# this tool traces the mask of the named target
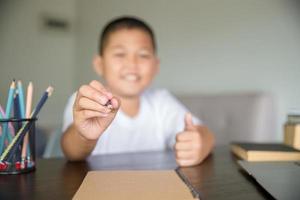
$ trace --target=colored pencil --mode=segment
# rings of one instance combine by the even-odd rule
[[[13,80],[10,87],[8,95],[7,103],[6,108],[6,119],[9,119],[10,117],[11,109],[13,102],[13,97],[16,85],[15,82],[15,80]],[[12,136],[8,133],[8,123],[4,123],[3,128],[3,134],[1,135],[0,146],[0,154],[3,150],[4,147],[4,143],[7,136],[8,138],[9,143],[11,142],[12,138]]]
[[[14,103],[13,109],[13,113],[12,118],[16,120],[13,122],[12,123],[15,129],[15,130],[19,130],[22,126],[22,121],[19,119],[22,119],[21,112],[20,108],[21,108],[20,104],[20,100],[19,95],[20,97],[19,90],[20,89],[16,89],[15,92],[13,101]],[[15,163],[21,160],[21,149],[19,148],[17,148],[16,152],[14,154],[13,161],[11,162]]]
[[[6,119],[6,115],[1,105],[0,106],[0,119]],[[15,132],[15,130],[11,122],[10,121],[8,125],[11,133],[13,136]]]
[[[21,118],[24,119],[25,119],[26,115],[25,117],[25,108],[24,95],[22,83],[19,79],[19,81],[17,83],[19,94],[19,109],[21,114]],[[21,161],[23,160],[22,153],[20,153]],[[23,152],[23,145],[20,151]],[[24,164],[23,166],[21,162],[21,166],[24,167]],[[28,145],[28,142],[25,144]],[[24,142],[23,140],[23,144],[24,146]],[[23,123],[21,124],[24,124],[24,120]],[[17,154],[19,154],[18,152]],[[25,138],[24,139],[25,141]],[[26,151],[25,152],[26,154]]]
[[[33,85],[31,81],[28,85],[27,89],[26,104],[26,110],[25,117],[28,118],[30,117],[30,113],[32,108],[32,101],[33,89]],[[26,157],[29,159],[30,159],[30,155],[29,140],[28,133],[25,134],[27,135],[25,135],[22,147],[22,161],[24,161]]]
[[[4,117],[2,116],[4,116],[4,112],[0,104],[0,111],[1,109],[0,114],[0,119],[1,121]],[[3,134],[2,131],[2,122],[0,125],[0,140],[2,135]]]
[[[21,117],[22,118],[24,119],[25,117],[25,107],[24,98],[24,94],[22,84],[23,83],[19,80],[17,83],[17,87],[19,95],[18,96],[19,102],[19,106]]]
[[[19,119],[23,118],[21,117],[19,98],[19,93],[17,88],[14,95],[13,103],[14,101],[13,112],[14,110],[13,114],[13,118],[15,119]],[[16,121],[13,123],[15,130],[19,130],[21,128],[22,124],[20,121]]]
[[[27,121],[18,132],[16,135],[5,150],[1,155],[0,160],[0,162],[5,161],[3,160],[7,161],[11,160],[12,157],[18,146],[19,146],[25,135],[30,129],[34,123]],[[30,116],[31,119],[35,119],[44,104],[48,98],[52,94],[53,90],[53,88],[49,86],[42,96],[40,100],[34,110]]]
[[[0,118],[1,120],[5,118],[5,114],[3,109],[1,105],[0,106]]]

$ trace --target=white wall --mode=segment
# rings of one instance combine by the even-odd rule
[[[55,89],[53,96],[48,101],[39,116],[39,126],[56,126],[61,123],[62,115],[62,111],[68,95],[73,91],[74,73],[74,63],[75,39],[74,32],[66,33],[62,33],[54,31],[48,31],[42,28],[41,23],[41,17],[45,14],[68,19],[73,23],[76,16],[75,14],[76,8],[74,0],[61,1],[57,0],[53,1],[28,0],[24,1],[12,0],[2,0],[0,3],[0,73],[0,101],[2,106],[6,106],[7,91],[13,78],[17,79],[21,79],[26,86],[30,80],[34,82],[34,106],[48,85],[52,85]]]
[[[156,86],[165,87],[176,93],[210,93],[248,91],[263,91],[272,92],[278,100],[279,107],[277,132],[274,137],[281,138],[281,129],[285,119],[287,110],[296,107],[300,108],[300,94],[299,90],[300,80],[300,26],[295,15],[296,10],[285,0],[228,0],[224,1],[212,0],[196,0],[192,1],[168,0],[155,0],[149,1],[131,0],[127,1],[117,0],[90,0],[88,4],[84,1],[78,1],[78,17],[79,21],[78,44],[76,55],[76,86],[87,82],[96,77],[93,73],[91,66],[91,59],[96,52],[99,31],[107,21],[113,17],[125,14],[136,15],[143,18],[152,25],[156,33],[158,40],[159,55],[161,59],[161,70],[155,82]]]
[[[279,121],[275,137],[279,138],[281,133],[281,126],[285,119],[286,113],[289,108],[300,107],[300,94],[299,90],[300,80],[300,25],[293,13],[296,11],[284,0],[228,0],[224,1],[214,0],[154,0],[150,1],[132,0],[95,0],[83,1],[69,0],[65,1],[27,0],[20,1],[14,0],[0,0],[0,101],[2,105],[6,103],[6,92],[12,78],[19,78],[26,82],[32,79],[36,84],[35,103],[41,92],[50,84],[54,85],[55,93],[47,103],[40,116],[40,124],[47,126],[56,126],[61,122],[62,112],[68,96],[81,84],[97,78],[92,71],[91,60],[97,49],[98,34],[105,23],[113,17],[125,14],[136,15],[142,17],[154,27],[158,41],[159,56],[161,60],[161,71],[155,81],[154,86],[165,87],[178,94],[187,93],[219,93],[245,91],[264,91],[271,92],[278,98],[279,108]],[[42,13],[49,13],[69,19],[74,26],[73,30],[67,34],[44,32],[39,28],[39,18]]]

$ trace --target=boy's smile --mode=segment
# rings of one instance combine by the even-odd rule
[[[139,75],[135,74],[124,74],[126,75],[122,75],[121,78],[126,80],[127,81],[132,82],[136,82],[140,80],[141,78]]]
[[[157,58],[152,44],[151,37],[145,31],[138,29],[125,29],[125,28],[116,31],[110,34],[102,56],[97,57],[98,61],[94,62],[97,68],[98,73],[105,79],[108,87],[114,94],[124,98],[133,98],[137,97],[150,85],[153,78],[158,71],[159,65],[158,67],[159,62]]]

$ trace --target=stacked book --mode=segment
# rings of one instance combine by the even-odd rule
[[[231,150],[234,154],[243,159],[249,161],[300,161],[300,111],[293,111],[288,114],[286,122],[284,126],[284,143],[255,143],[239,142],[235,142],[231,144]]]
[[[247,143],[237,142],[231,144],[231,151],[236,155],[244,160],[251,161],[299,161],[300,159],[300,150],[294,148],[288,145],[280,143]]]
[[[287,121],[284,127],[284,133],[285,131],[284,138],[284,143],[293,147],[300,150],[300,111],[292,111],[294,112],[290,112],[287,117]]]

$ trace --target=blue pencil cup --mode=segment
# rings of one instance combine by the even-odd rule
[[[0,120],[0,174],[17,174],[29,172],[35,170],[35,123],[37,119],[35,118],[33,119],[4,119]]]

